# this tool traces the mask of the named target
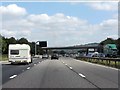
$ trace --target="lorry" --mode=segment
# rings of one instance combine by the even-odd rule
[[[103,53],[104,53],[106,57],[113,57],[113,58],[117,57],[117,50],[118,52],[116,44],[107,44],[105,45],[104,45],[103,49]]]
[[[32,60],[30,52],[30,46],[27,44],[11,44],[10,43],[9,48],[8,54],[9,62],[11,62],[11,64],[18,63],[28,63],[26,64],[32,63]]]

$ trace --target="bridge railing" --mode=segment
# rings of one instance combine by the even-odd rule
[[[76,57],[76,59],[82,60],[95,63],[102,64],[109,66],[116,67],[116,68],[120,68],[120,58],[113,58],[99,57],[84,57],[80,56],[82,57]]]

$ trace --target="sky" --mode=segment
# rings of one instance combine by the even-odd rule
[[[2,2],[0,8],[0,14],[3,18],[0,18],[0,22],[1,34],[6,37],[14,37],[18,39],[22,38],[22,37],[26,38],[30,41],[32,42],[41,41],[47,41],[49,47],[60,46],[68,46],[84,44],[91,43],[98,43],[107,38],[111,38],[116,39],[118,38],[118,2]]]

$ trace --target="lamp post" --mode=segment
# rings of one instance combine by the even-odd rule
[[[37,50],[36,49],[37,49],[36,44],[40,41],[38,41],[36,42],[35,43],[35,57],[36,55]]]

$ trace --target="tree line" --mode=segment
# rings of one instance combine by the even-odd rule
[[[8,48],[9,44],[29,44],[31,48],[31,54],[35,54],[35,42],[30,42],[25,38],[16,39],[13,37],[7,38],[3,36],[0,35],[0,50],[2,53],[3,54],[8,54]],[[117,44],[116,45],[118,49],[118,53],[120,56],[120,38],[116,39],[117,40],[110,38],[108,38],[104,40],[99,43],[99,45],[113,44]],[[43,54],[44,52],[39,46],[38,44],[37,46],[37,54],[40,53],[38,54]]]
[[[31,50],[31,54],[35,54],[35,42],[30,42],[25,38],[15,39],[14,37],[6,38],[5,37],[0,35],[0,50],[2,54],[8,54],[8,48],[9,44],[28,44],[30,46]],[[39,45],[37,45],[37,55],[38,53],[42,53],[45,51],[41,50],[40,46],[39,48]]]

